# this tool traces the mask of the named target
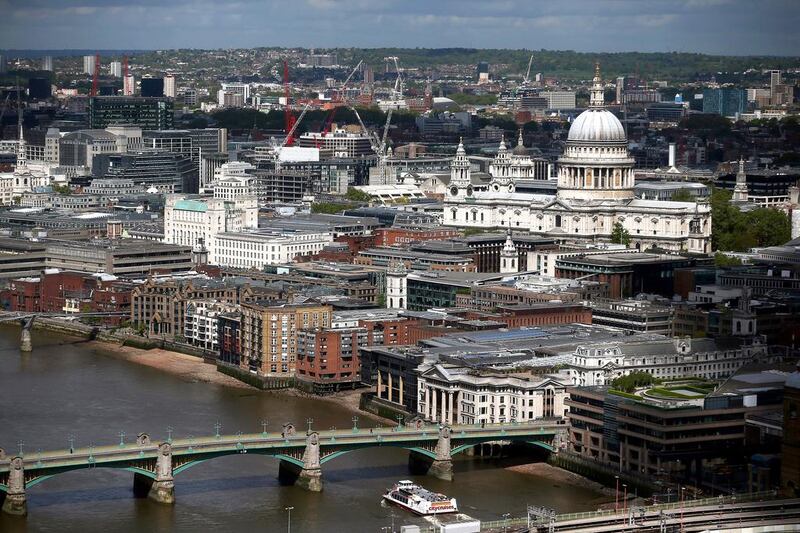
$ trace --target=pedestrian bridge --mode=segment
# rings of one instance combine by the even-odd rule
[[[310,429],[304,434],[298,434],[292,424],[284,424],[281,433],[267,433],[225,435],[217,434],[206,437],[171,439],[155,444],[147,434],[140,434],[134,442],[126,442],[123,436],[117,445],[48,451],[9,456],[0,448],[0,491],[6,495],[2,510],[11,514],[27,514],[25,490],[61,473],[89,468],[114,468],[134,472],[134,493],[165,503],[174,503],[174,476],[215,457],[238,454],[256,454],[273,456],[280,460],[279,476],[283,482],[296,483],[311,491],[320,491],[322,487],[322,465],[354,450],[383,446],[403,448],[410,451],[409,464],[414,471],[429,473],[443,479],[452,480],[452,456],[486,442],[514,442],[529,443],[552,451],[555,441],[564,430],[564,425],[556,420],[540,420],[522,423],[439,426],[421,424],[383,428],[316,431]]]

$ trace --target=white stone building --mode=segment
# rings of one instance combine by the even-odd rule
[[[221,313],[238,312],[238,306],[215,300],[194,300],[186,302],[186,308],[184,317],[184,331],[183,335],[187,342],[204,349],[216,352],[219,348],[218,337],[218,318]]]
[[[204,245],[208,252],[208,262],[217,265],[216,241],[217,235],[226,232],[235,232],[258,227],[258,206],[255,197],[247,197],[227,200],[205,197],[193,197],[189,195],[172,194],[167,196],[164,212],[164,243],[195,247],[198,243]]]
[[[423,365],[418,371],[417,386],[418,390],[417,409],[419,414],[429,421],[451,424],[498,423],[516,421],[520,422],[546,418],[562,418],[565,414],[566,385],[554,377],[521,372],[507,373],[488,371],[475,371],[467,367],[446,363],[436,363],[431,365]]]
[[[298,256],[316,254],[333,241],[333,234],[326,232],[281,232],[248,230],[244,231],[217,234],[215,238],[215,255],[212,262],[221,266],[240,268],[253,268],[260,269],[267,265],[291,263]]]
[[[461,144],[452,163],[450,188],[445,197],[444,225],[489,229],[526,229],[534,234],[558,239],[562,242],[584,241],[593,242],[610,240],[614,226],[619,222],[630,235],[632,247],[644,249],[656,246],[669,251],[710,252],[711,230],[711,209],[707,203],[642,200],[634,197],[633,160],[629,155],[625,130],[619,120],[604,107],[602,86],[598,67],[591,92],[590,107],[575,119],[570,128],[565,151],[559,160],[557,195],[519,192],[515,190],[515,177],[497,174],[485,190],[474,186],[471,179],[469,161]],[[491,170],[504,168],[505,155],[499,154]]]
[[[645,341],[618,343],[599,343],[577,346],[565,371],[573,386],[594,386],[610,384],[615,378],[637,372],[646,372],[660,379],[672,379],[686,377],[697,377],[711,379],[722,379],[731,376],[743,365],[767,355],[766,341],[760,337],[717,340],[708,338],[668,338],[657,335]]]

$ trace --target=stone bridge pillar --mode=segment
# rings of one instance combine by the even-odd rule
[[[138,473],[134,475],[134,492],[136,496],[141,497],[146,496],[150,499],[158,503],[171,504],[175,503],[173,468],[172,467],[172,451],[170,443],[163,443],[159,445],[156,463],[156,475],[155,479],[146,476]]]
[[[451,427],[443,425],[439,427],[439,434],[436,446],[434,450],[435,458],[433,459],[425,455],[412,451],[409,457],[409,467],[413,473],[423,473],[431,475],[443,480],[452,481],[453,477],[451,450]]]
[[[2,512],[10,515],[23,516],[27,516],[27,507],[25,490],[24,469],[24,463],[22,457],[17,456],[12,459],[9,466],[8,488],[2,506]]]
[[[320,449],[319,434],[316,432],[312,432],[307,435],[306,444],[302,459],[303,463],[302,467],[285,460],[281,460],[279,467],[279,479],[286,484],[295,484],[309,491],[316,492],[322,492],[322,477],[320,458]]]
[[[20,343],[20,350],[23,352],[32,352],[32,344],[31,331],[33,322],[35,317],[31,317],[27,319],[23,319],[22,324]]]

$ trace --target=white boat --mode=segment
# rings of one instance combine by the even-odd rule
[[[416,484],[409,480],[401,480],[385,493],[382,497],[389,502],[393,503],[420,515],[431,515],[447,513],[453,513],[458,511],[455,498],[450,498],[442,494],[430,491]]]

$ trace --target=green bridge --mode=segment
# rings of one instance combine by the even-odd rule
[[[382,446],[405,448],[410,451],[409,465],[415,472],[428,473],[442,479],[452,480],[452,456],[481,444],[492,442],[520,442],[533,444],[552,451],[554,440],[565,428],[555,420],[542,420],[523,423],[442,426],[420,425],[385,428],[314,431],[298,434],[292,424],[284,424],[281,433],[267,433],[224,435],[184,439],[171,439],[155,444],[147,434],[140,434],[135,442],[99,447],[57,450],[27,455],[9,456],[0,448],[0,497],[4,497],[2,509],[6,514],[27,515],[25,490],[60,473],[89,468],[113,468],[134,472],[134,493],[162,503],[174,503],[174,477],[187,469],[213,458],[236,454],[257,454],[273,456],[280,460],[279,477],[283,483],[297,484],[311,491],[322,491],[322,464],[354,450]]]

